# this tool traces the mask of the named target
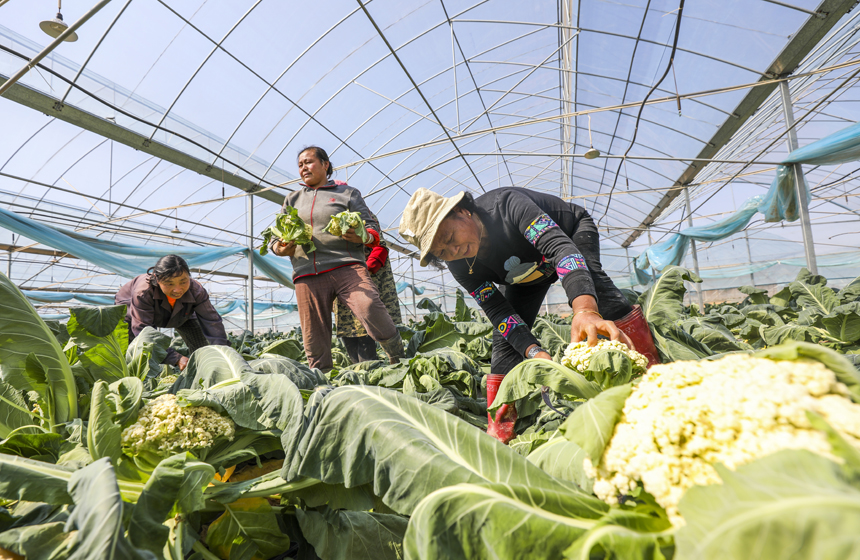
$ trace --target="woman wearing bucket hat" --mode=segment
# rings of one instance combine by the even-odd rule
[[[587,339],[593,345],[601,335],[633,345],[653,363],[658,358],[647,324],[638,308],[634,309],[601,268],[597,228],[584,208],[552,196],[520,188],[511,187],[495,189],[474,199],[466,192],[447,198],[422,187],[415,192],[405,208],[399,230],[405,239],[419,248],[421,265],[436,259],[446,261],[453,276],[472,296],[494,324],[491,373],[487,380],[488,405],[492,403],[501,380],[512,368],[526,358],[552,359],[540,346],[531,329],[550,285],[560,279],[573,311],[571,342]],[[515,408],[504,405],[489,421],[488,433],[506,443],[514,436]]]
[[[316,251],[307,252],[293,242],[285,243],[277,239],[273,239],[268,248],[277,256],[289,256],[291,260],[304,347],[310,366],[326,371],[333,367],[331,351],[333,304],[335,300],[351,310],[370,336],[381,345],[393,364],[405,355],[402,340],[371,279],[365,260],[365,246],[352,227],[340,237],[325,231],[331,217],[343,211],[359,212],[372,239],[367,245],[375,248],[379,243],[379,225],[358,190],[345,184],[338,184],[331,179],[332,166],[326,151],[313,145],[302,150],[298,156],[299,173],[303,181],[302,188],[286,195],[282,212],[288,205],[297,209],[300,218],[312,227],[312,239]]]

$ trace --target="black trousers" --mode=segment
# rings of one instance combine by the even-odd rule
[[[195,350],[210,345],[204,334],[201,326],[197,318],[193,316],[182,325],[173,329],[178,333],[185,343],[189,351],[189,357]]]
[[[376,342],[369,336],[363,336],[361,337],[340,337],[351,363],[355,364],[367,361],[379,360],[376,349]]]
[[[599,312],[606,320],[618,320],[633,310],[626,298],[614,284],[602,268],[600,261],[599,236],[590,216],[583,216],[577,231],[571,238],[585,258],[595,287]],[[527,325],[532,328],[548,291],[558,277],[554,275],[543,281],[526,285],[500,285],[499,290]],[[491,372],[495,374],[506,374],[526,358],[511,346],[496,328],[494,328],[491,364]]]

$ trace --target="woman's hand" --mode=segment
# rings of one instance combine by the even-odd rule
[[[571,342],[577,342],[587,339],[589,346],[595,346],[598,342],[598,335],[602,335],[612,340],[620,340],[630,348],[634,348],[632,342],[627,335],[618,329],[614,322],[604,319],[598,314],[596,301],[591,295],[582,295],[573,300],[572,307],[574,313],[571,324]]]
[[[180,371],[184,371],[185,367],[186,368],[189,361],[189,358],[184,356],[180,356],[180,358],[177,364],[177,367],[178,365]]]
[[[546,352],[538,352],[534,357],[534,359],[543,359],[552,361],[552,357]],[[526,356],[528,355],[528,351],[533,347],[538,346],[536,345],[532,345],[527,348],[526,352]]]
[[[342,238],[349,242],[361,244],[365,244],[362,240],[355,232],[355,228],[349,228],[342,236]]]
[[[292,257],[294,256],[297,245],[294,241],[286,242],[279,240],[272,246],[272,252],[276,255],[280,257]]]

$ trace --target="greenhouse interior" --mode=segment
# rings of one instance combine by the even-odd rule
[[[5,277],[0,304],[0,558],[374,558],[860,559],[860,89],[860,11],[855,0],[330,0],[316,4],[254,0],[0,0],[0,279]],[[154,324],[123,293],[143,277],[169,313],[186,293],[208,299],[199,349],[177,323]],[[302,212],[311,177],[362,216],[335,232]],[[191,409],[210,442],[141,444],[158,428],[141,424],[169,401],[175,408],[159,422],[176,422]],[[711,429],[699,452],[654,434],[655,448],[696,455],[670,459],[632,443],[658,414],[685,419],[684,443]],[[383,321],[344,292],[318,295],[312,281],[355,269],[390,314]],[[697,372],[671,381],[700,412],[686,412],[646,386],[661,360],[667,376],[684,376],[672,363],[692,360]],[[467,214],[478,242],[446,259],[439,233]],[[520,219],[519,242],[487,225],[524,199],[543,214]],[[178,255],[193,287],[168,294],[158,268],[168,255]],[[539,294],[513,279],[526,249],[542,258]],[[725,450],[720,436],[755,425],[769,440]],[[593,223],[594,251],[546,206]],[[394,282],[387,289],[371,282],[373,252],[383,246]],[[735,382],[734,420],[703,419]],[[368,418],[408,425],[410,445],[375,431]],[[363,335],[334,334],[327,315],[345,309]],[[327,243],[351,244],[348,257],[320,274]],[[281,217],[291,210],[313,238],[284,237]],[[646,343],[621,326],[630,309],[642,310]],[[365,337],[374,361],[356,360],[342,336]],[[502,273],[471,280],[490,268],[487,254],[505,252]],[[637,420],[630,391],[659,404]],[[752,488],[770,475],[795,494]],[[431,447],[450,461],[408,462]],[[767,506],[806,513],[772,518],[757,511]],[[787,364],[783,376],[743,359]],[[754,410],[774,411],[776,420],[740,419]],[[730,528],[727,520],[746,507],[746,526]],[[720,361],[728,364],[710,386],[703,380]],[[728,373],[759,368],[765,382]],[[87,474],[93,466],[110,470],[109,481]],[[327,332],[311,337],[317,312]],[[502,466],[495,476],[484,472],[485,460]],[[609,311],[614,293],[625,312]],[[234,353],[215,356],[228,339]],[[735,493],[713,494],[717,481]]]

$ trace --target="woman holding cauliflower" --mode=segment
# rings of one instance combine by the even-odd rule
[[[560,279],[572,309],[572,343],[587,339],[593,346],[600,335],[634,346],[629,337],[613,321],[622,320],[622,328],[633,310],[622,293],[617,289],[601,267],[597,229],[585,209],[552,196],[514,187],[493,190],[475,199],[465,191],[449,199],[424,188],[416,190],[405,208],[399,231],[404,238],[419,248],[422,266],[435,259],[446,261],[453,276],[475,299],[496,327],[493,338],[492,371],[487,380],[488,402],[492,403],[496,390],[504,375],[526,358],[552,359],[540,346],[531,329],[550,286]],[[514,407],[503,406],[491,421],[487,432],[504,441],[512,438],[516,412]],[[637,326],[650,336],[643,319]]]
[[[299,173],[303,181],[302,188],[285,197],[282,214],[295,207],[300,218],[312,228],[312,244],[304,245],[273,239],[267,248],[275,254],[292,258],[293,274],[305,350],[310,366],[326,371],[332,368],[331,344],[333,303],[335,299],[352,311],[371,337],[378,342],[394,364],[404,355],[402,340],[371,279],[365,263],[365,247],[376,247],[379,243],[379,225],[357,189],[331,180],[332,166],[327,153],[322,148],[311,146],[301,151],[298,157]],[[348,229],[341,226],[350,223],[356,224]],[[332,220],[337,215],[343,219]],[[353,214],[359,214],[359,222]]]

